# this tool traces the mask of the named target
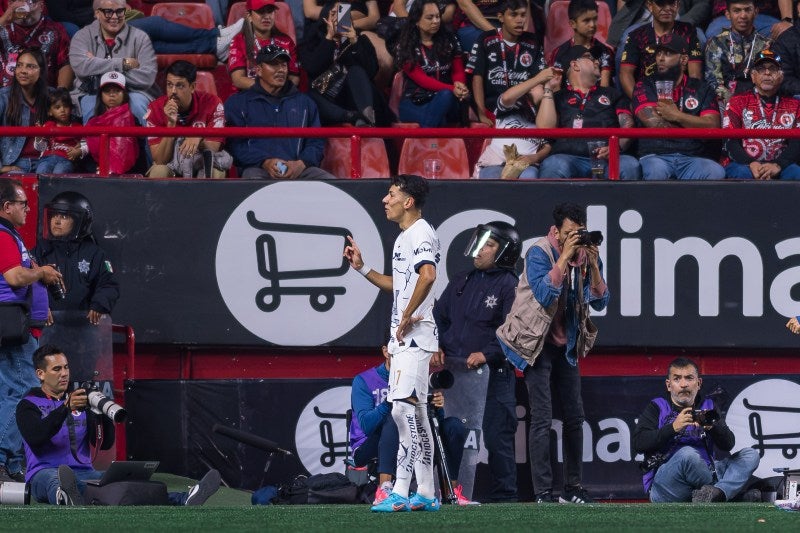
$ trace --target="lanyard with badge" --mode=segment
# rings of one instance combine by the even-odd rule
[[[591,87],[583,97],[579,106],[579,112],[573,120],[572,128],[579,129],[583,128],[583,113],[587,102],[590,98],[593,91],[595,87]],[[581,94],[579,90],[574,89],[570,86],[567,88],[574,94]]]
[[[506,55],[506,43],[502,35],[501,29],[497,29],[498,35],[500,41],[501,55],[503,70],[505,84],[506,88],[511,88],[510,79],[508,69]],[[514,68],[516,68],[519,55],[519,44],[518,42],[513,46],[514,54]]]
[[[441,68],[440,63],[438,59],[433,63],[430,62],[426,53],[425,49],[426,47],[420,43],[419,49],[421,53],[424,63],[424,67],[429,67],[428,71],[429,70],[433,70],[435,73],[435,77],[438,82],[440,79],[440,72]],[[506,77],[507,80],[507,74]]]
[[[773,103],[773,107],[772,114],[767,125],[769,129],[775,127],[775,120],[777,113],[779,97],[780,96],[776,95]],[[761,118],[765,121],[767,120],[766,113],[762,99],[755,88],[754,90],[759,107],[759,109]]]

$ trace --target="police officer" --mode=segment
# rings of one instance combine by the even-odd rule
[[[483,421],[483,436],[489,455],[488,461],[492,480],[488,500],[494,502],[512,502],[517,500],[516,473],[514,438],[517,424],[515,390],[516,376],[513,368],[507,361],[497,341],[495,331],[503,322],[514,300],[514,294],[518,279],[514,269],[521,252],[521,242],[517,229],[508,223],[496,221],[477,226],[464,255],[472,256],[474,268],[453,277],[434,306],[434,314],[440,337],[440,364],[445,356],[463,359],[468,369],[476,369],[487,363],[491,369]]]

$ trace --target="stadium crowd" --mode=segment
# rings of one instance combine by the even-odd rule
[[[200,17],[169,12],[169,2],[109,0],[0,0],[1,122],[8,126],[50,124],[205,126],[244,125],[226,112],[229,97],[267,91],[272,70],[279,71],[281,99],[293,91],[308,97],[306,116],[274,115],[281,120],[259,126],[300,126],[321,125],[387,126],[398,121],[427,127],[484,126],[499,128],[698,128],[795,129],[800,88],[800,32],[796,3],[789,0],[579,0],[360,0],[346,3],[329,0],[247,0],[243,2],[208,1],[208,27],[198,28]],[[624,179],[797,179],[796,138],[719,140],[621,140],[620,177]],[[474,176],[487,179],[607,177],[609,151],[607,139],[510,138],[488,141],[476,158]],[[117,138],[134,155],[112,168],[112,174],[143,173],[153,177],[185,176],[224,177],[254,165],[240,158],[241,150],[226,151],[224,139],[151,139],[146,143]],[[2,172],[93,172],[98,154],[78,133],[35,145],[33,138],[3,138]],[[319,167],[323,151],[308,160],[299,148],[268,164],[302,161],[306,167]],[[47,97],[56,87],[71,91],[69,114],[58,118],[56,106],[67,106],[63,98]],[[299,171],[248,173],[275,178],[309,177]],[[110,106],[101,81],[116,72]],[[213,83],[200,86],[196,70],[211,70]],[[265,47],[280,47],[286,54],[258,54]],[[61,153],[69,164],[53,166],[52,155]],[[175,67],[182,73],[181,92],[175,91]],[[194,60],[198,57],[213,57],[211,68]],[[155,4],[167,5],[167,10],[144,14]],[[174,67],[181,58],[195,64]],[[267,98],[255,106],[270,106]]]

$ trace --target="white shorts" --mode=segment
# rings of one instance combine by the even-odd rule
[[[433,353],[417,347],[409,347],[402,351],[391,355],[388,401],[399,400],[414,396],[421,402],[427,401],[429,373],[429,363]]]

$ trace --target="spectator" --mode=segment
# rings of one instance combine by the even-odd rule
[[[205,0],[205,3],[211,8],[214,18],[215,24],[218,26],[224,26],[227,20],[229,5],[229,0]]]
[[[389,373],[391,359],[386,345],[381,348],[386,362],[359,374],[354,378],[351,390],[351,404],[353,416],[349,431],[349,439],[353,454],[354,464],[358,467],[365,466],[377,459],[378,480],[379,484],[372,505],[377,505],[387,498],[392,491],[392,480],[395,475],[399,442],[399,435],[396,423],[391,415],[392,404],[387,401]],[[435,408],[435,414],[440,424],[442,441],[445,445],[448,469],[452,477],[457,477],[468,432],[461,420],[455,417],[445,417],[444,406],[444,397],[441,391],[437,391],[432,394],[431,402]],[[462,495],[462,488],[456,479],[451,479],[453,492],[459,505],[468,505],[473,503]]]
[[[504,0],[456,0],[458,8],[453,19],[453,25],[463,50],[471,51],[476,42],[478,42],[482,34],[495,30],[502,25],[497,14],[503,12]]]
[[[548,64],[565,70],[565,58],[571,47],[576,46],[583,46],[591,50],[593,55],[599,59],[601,71],[601,75],[599,83],[600,87],[609,87],[615,73],[614,60],[614,50],[595,37],[597,29],[598,14],[597,1],[605,0],[570,0],[568,11],[569,22],[574,34],[572,38],[562,43],[552,52]]]
[[[535,119],[534,107],[541,95],[541,89],[537,89],[538,93],[532,101],[528,98],[513,99],[509,107],[500,108],[499,98],[508,89],[533,77],[546,67],[541,46],[537,37],[524,29],[527,20],[528,10],[527,0],[505,0],[498,7],[497,18],[501,26],[482,33],[471,50],[466,70],[473,75],[472,92],[479,120],[490,126],[494,126],[495,118],[500,119],[505,114],[523,114],[532,124]]]
[[[678,358],[670,362],[666,382],[667,395],[652,399],[638,419],[632,438],[633,447],[637,453],[644,453],[648,469],[643,478],[644,489],[653,503],[687,502],[702,503],[732,501],[742,490],[759,464],[759,452],[752,448],[743,448],[724,459],[715,459],[714,447],[729,453],[735,445],[735,436],[718,412],[718,407],[712,397],[702,398],[700,392],[702,381],[697,364],[690,359]]]
[[[256,59],[259,81],[248,90],[232,95],[226,103],[226,121],[230,126],[247,127],[319,127],[320,123],[317,108],[312,99],[299,91],[288,79],[288,64],[290,57],[287,51],[275,45],[270,45],[261,49]],[[318,168],[323,155],[324,141],[318,138],[296,138],[277,137],[252,139],[242,138],[230,138],[229,147],[237,165],[243,168],[242,178],[303,179],[334,179],[332,175]]]
[[[627,33],[644,23],[650,23],[653,19],[653,14],[647,5],[651,0],[624,0],[619,3],[617,12],[609,29],[607,43],[612,46],[618,47],[625,43]],[[673,0],[680,3],[679,19],[697,28],[704,28],[710,17],[712,0]]]
[[[283,33],[275,26],[276,0],[247,0],[248,13],[242,31],[235,36],[230,47],[230,54],[228,60],[228,68],[233,85],[240,90],[246,90],[256,83],[256,56],[259,50],[268,45],[276,45],[288,51],[290,55],[289,70],[289,79],[295,86],[299,85],[299,70],[295,43],[291,38]]]
[[[310,80],[315,80],[336,63],[346,67],[346,72],[340,92],[336,94],[327,93],[323,95],[314,86],[314,82],[308,93],[318,108],[322,125],[349,123],[359,126],[387,126],[391,121],[391,115],[380,92],[372,81],[379,70],[378,61],[372,41],[363,34],[358,35],[355,29],[346,27],[341,35],[337,30],[337,14],[335,9],[325,7],[323,11],[325,18],[312,25],[308,25],[305,39],[301,46],[301,55],[303,67],[307,72]]]
[[[633,90],[636,82],[652,76],[656,69],[655,47],[668,36],[679,36],[689,42],[688,53],[688,76],[692,78],[703,79],[703,63],[702,48],[694,26],[686,22],[676,20],[680,0],[647,0],[647,6],[653,17],[652,24],[644,24],[631,31],[624,42],[619,71],[619,80],[622,90],[629,98],[633,98]]]
[[[771,48],[774,52],[782,58],[782,66],[784,78],[782,84],[782,89],[785,94],[792,95],[800,95],[800,3],[796,5],[797,11],[794,24],[784,31],[776,38]]]
[[[435,0],[417,0],[412,6],[408,16],[408,22],[401,31],[396,44],[395,57],[396,66],[404,73],[404,93],[399,105],[400,122],[417,122],[422,127],[440,127],[448,123],[465,122],[467,109],[465,102],[469,96],[460,45],[455,37],[442,27],[440,8]]]
[[[56,266],[63,276],[67,290],[63,299],[51,299],[50,305],[51,311],[82,311],[90,324],[97,325],[102,317],[111,313],[119,297],[119,286],[114,277],[112,265],[105,253],[97,244],[92,230],[94,210],[86,197],[74,191],[66,191],[56,195],[44,207],[42,237],[31,252],[38,263]],[[47,320],[52,324],[52,317]]]
[[[79,98],[83,121],[85,125],[93,115],[97,99],[97,86],[101,76],[109,72],[124,73],[130,97],[130,109],[140,123],[144,123],[144,116],[148,105],[160,91],[155,83],[157,68],[156,58],[150,39],[144,31],[126,24],[124,16],[126,3],[122,0],[94,0],[96,21],[80,30],[73,37],[70,49],[70,62],[78,79],[74,96]]]
[[[755,30],[754,22],[757,12],[754,0],[728,0],[725,15],[730,21],[730,28],[725,29],[718,35],[708,40],[705,53],[705,81],[715,87],[717,96],[723,109],[732,95],[741,92],[752,90],[750,75],[754,60],[761,51],[769,47],[770,41]]]
[[[585,127],[622,128],[634,128],[634,120],[630,111],[630,100],[615,88],[600,86],[600,62],[587,47],[575,45],[564,57],[568,81],[565,89],[560,90],[560,77],[555,77],[546,83],[536,122],[538,128],[581,128]],[[594,156],[591,152],[591,139],[559,138],[552,142],[550,154],[541,164],[540,177],[552,178],[592,177],[592,157],[602,160],[608,160],[609,154],[607,143]],[[628,180],[640,179],[641,172],[637,158],[624,154],[619,156],[620,178]],[[630,139],[620,139],[620,148],[625,150],[630,144]],[[608,168],[605,164],[605,177],[608,178]]]
[[[112,71],[103,75],[100,80],[99,97],[96,101],[92,116],[86,124],[88,126],[125,126],[129,127],[141,125],[132,113],[130,105],[130,94],[126,88],[126,77],[120,73]],[[118,175],[130,172],[141,173],[142,163],[139,159],[141,148],[141,141],[134,137],[111,137],[109,141],[110,145],[109,153],[116,155],[110,159],[109,171],[113,174]],[[88,137],[87,142],[89,151],[96,162],[100,163],[100,137]]]
[[[763,37],[775,39],[781,32],[791,26],[793,21],[792,10],[793,0],[756,0],[755,30]],[[709,40],[716,36],[727,26],[730,19],[725,12],[728,4],[727,0],[714,0],[712,12],[714,17],[708,25],[705,32],[705,36]]]
[[[39,48],[46,59],[47,67],[46,76],[48,86],[71,88],[75,76],[69,63],[68,51],[70,39],[62,26],[43,14],[44,4],[42,0],[2,0],[4,12],[0,19],[0,67],[2,71],[2,87],[10,84],[13,77],[15,62],[20,50],[27,48]],[[24,12],[15,12],[22,5],[29,10]]]
[[[720,113],[714,90],[702,80],[684,76],[689,57],[690,43],[677,33],[663,36],[655,48],[656,64],[656,74],[638,82],[633,92],[634,112],[639,126],[651,128],[720,128]],[[638,150],[644,180],[689,179],[724,179],[725,171],[717,162],[709,158],[711,149],[702,142],[691,139],[639,139]],[[656,80],[672,81],[672,99],[659,97],[656,87]]]
[[[769,50],[765,50],[756,57],[751,74],[754,90],[733,96],[728,104],[723,125],[726,128],[754,130],[761,129],[796,129],[800,118],[800,101],[780,94],[782,75],[780,58]],[[726,144],[729,161],[725,167],[726,178],[767,180],[774,179],[795,180],[800,179],[800,166],[796,163],[800,155],[800,139],[729,139]]]
[[[74,171],[76,162],[84,157],[88,152],[88,147],[85,140],[73,129],[71,134],[65,131],[63,135],[52,137],[43,137],[35,139],[35,148],[41,152],[40,162],[37,167],[37,172],[41,174],[66,174]],[[50,120],[44,123],[45,128],[55,126],[64,128],[81,126],[80,121],[75,120],[72,114],[73,106],[69,91],[63,87],[50,91],[48,98],[49,107],[48,114]]]
[[[457,7],[455,0],[439,0],[438,4],[441,18],[441,23],[445,28],[449,28],[454,17]],[[391,4],[391,11],[389,15],[397,18],[406,19],[416,0],[393,0]]]
[[[174,127],[178,126],[207,127],[223,128],[225,124],[224,108],[222,102],[216,95],[196,90],[196,67],[187,61],[179,60],[170,65],[166,72],[166,94],[151,102],[146,118],[148,127]],[[185,177],[224,178],[228,169],[232,166],[232,157],[221,148],[225,139],[221,137],[209,138],[193,137],[189,138],[161,137],[148,137],[154,164],[147,172],[148,177],[172,177],[178,175]]]
[[[10,85],[0,89],[0,124],[4,126],[27,126],[40,125],[47,121],[48,105],[48,89],[45,75],[46,64],[44,58],[39,50],[31,49],[23,49],[17,58],[13,79]],[[40,160],[40,153],[35,147],[35,137],[8,136],[0,138],[1,164],[0,173],[14,172],[35,173]]]

